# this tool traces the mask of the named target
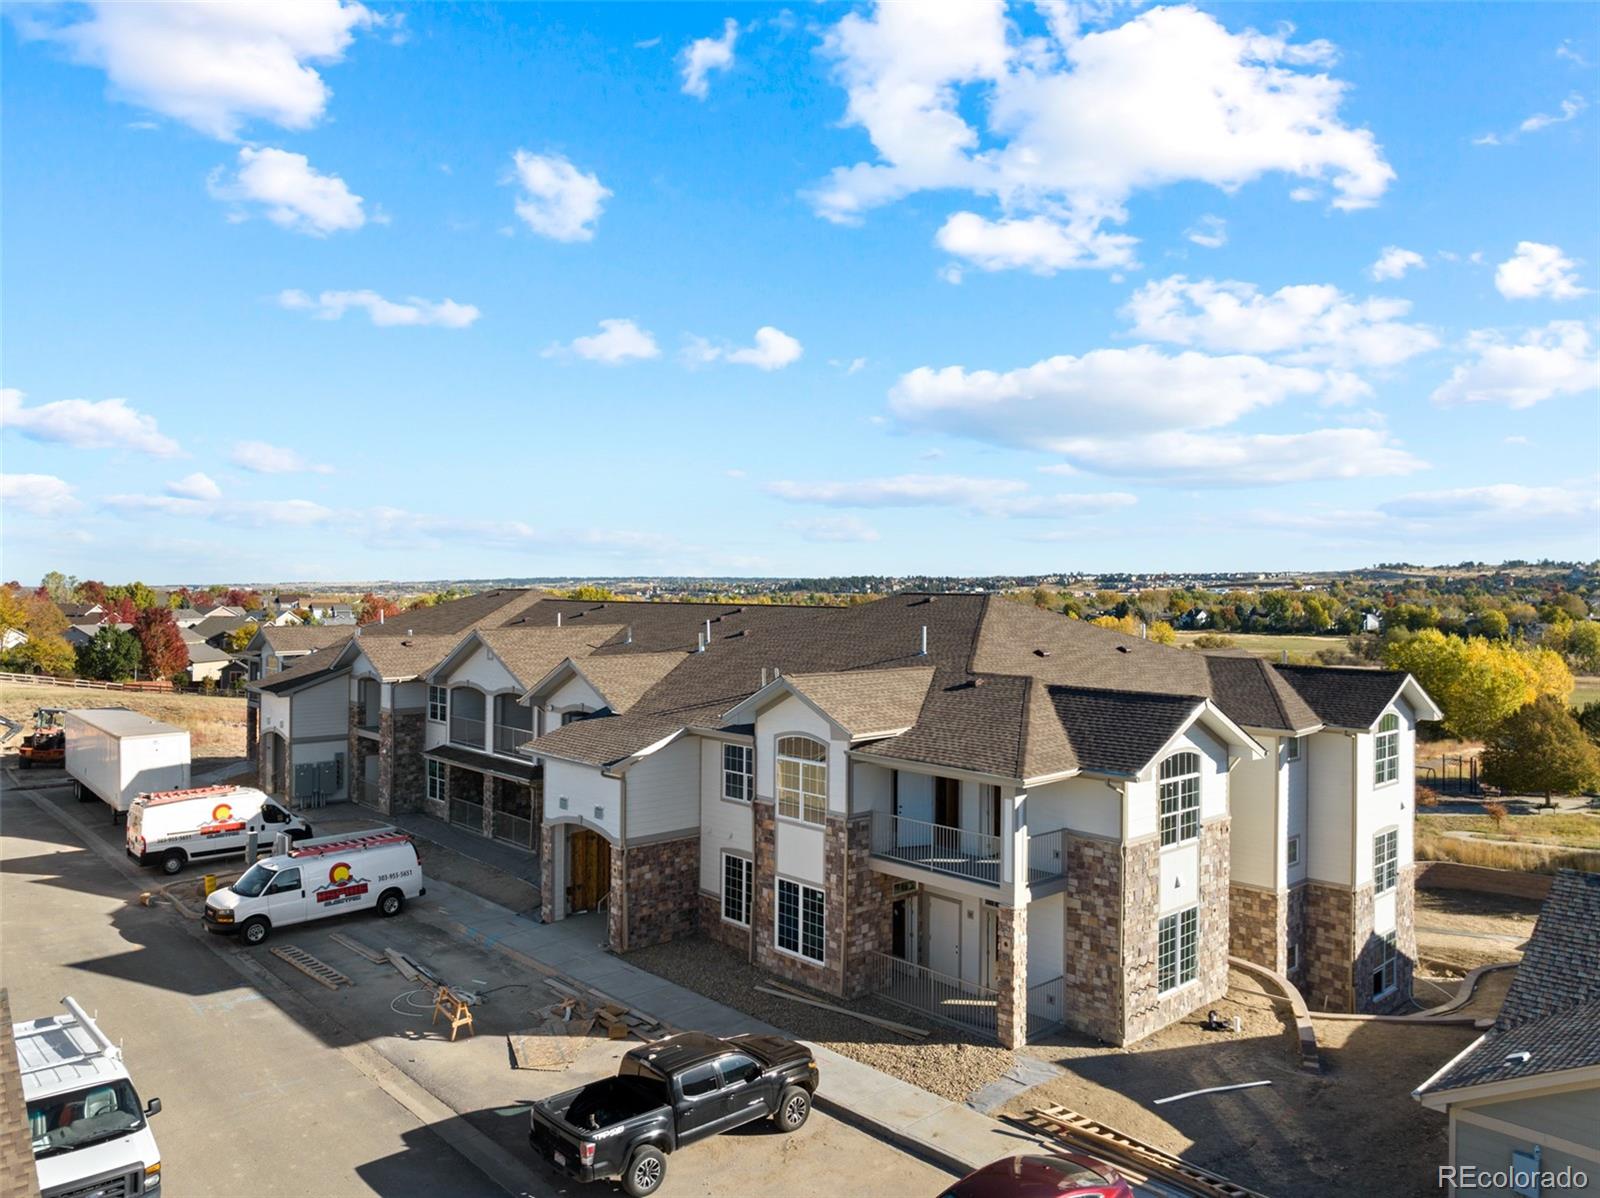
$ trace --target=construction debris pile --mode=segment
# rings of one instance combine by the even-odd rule
[[[646,1041],[658,1039],[670,1034],[670,1029],[650,1017],[634,1013],[627,1007],[596,991],[586,989],[564,979],[546,977],[543,983],[559,996],[558,1000],[533,1011],[539,1022],[530,1033],[506,1037],[516,1069],[561,1070],[570,1065],[587,1037],[593,1034],[603,1034],[607,1040],[622,1040],[632,1035]]]

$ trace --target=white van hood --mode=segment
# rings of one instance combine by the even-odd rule
[[[224,887],[214,891],[205,899],[205,905],[215,910],[226,911],[234,911],[241,905],[241,897],[230,888]]]
[[[124,1136],[68,1152],[47,1157],[36,1162],[41,1191],[47,1194],[54,1189],[108,1175],[106,1189],[113,1189],[112,1178],[137,1171],[142,1177],[145,1167],[159,1161],[159,1151],[147,1121],[145,1126]],[[92,1198],[95,1189],[85,1191],[85,1198]]]

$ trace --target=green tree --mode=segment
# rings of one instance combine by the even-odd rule
[[[1464,640],[1428,628],[1405,640],[1390,642],[1385,653],[1389,667],[1410,672],[1443,709],[1445,726],[1458,736],[1479,740],[1510,715],[1531,701],[1537,693],[1537,673],[1527,657],[1504,642],[1492,642],[1477,637]]]
[[[20,672],[31,672],[60,677],[70,677],[77,663],[73,647],[60,635],[51,633],[34,636],[7,655],[7,664],[20,668]]]
[[[1509,632],[1509,621],[1503,612],[1491,609],[1481,612],[1477,619],[1477,629],[1480,634],[1488,638],[1498,640],[1505,639]]]
[[[259,625],[254,621],[248,621],[226,635],[225,642],[230,652],[239,653],[244,651],[259,630]]]
[[[1543,793],[1547,807],[1553,793],[1577,794],[1600,786],[1600,749],[1587,737],[1564,703],[1551,696],[1542,696],[1501,722],[1487,737],[1483,761],[1484,782],[1511,793]]]
[[[1566,652],[1578,669],[1586,673],[1600,673],[1600,623],[1586,620],[1574,623],[1567,637]]]
[[[1600,744],[1600,701],[1595,701],[1587,704],[1575,712],[1575,718],[1580,726],[1591,741]]]
[[[138,639],[130,631],[123,631],[106,625],[99,628],[91,641],[79,647],[76,653],[77,671],[81,676],[106,681],[123,681],[133,677],[142,664],[142,655]]]
[[[75,577],[68,576],[58,571],[50,571],[43,576],[41,586],[50,600],[59,605],[73,601],[78,581]]]

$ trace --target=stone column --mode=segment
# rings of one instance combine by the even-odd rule
[[[610,863],[610,888],[607,903],[608,940],[612,952],[625,953],[629,948],[627,909],[629,898],[627,883],[628,850],[619,843],[611,846]]]
[[[556,826],[542,823],[539,832],[540,876],[540,916],[543,923],[553,923],[556,918],[557,887],[555,842],[559,833]]]
[[[256,692],[249,692],[247,707],[246,730],[246,754],[249,761],[256,762],[258,757],[260,715],[259,696]]]
[[[848,821],[846,827],[846,923],[844,933],[844,996],[857,997],[869,991],[876,955],[890,952],[892,937],[892,879],[870,867],[871,819],[867,816],[857,816]]]
[[[995,951],[995,978],[997,994],[996,1031],[1002,1048],[1021,1049],[1027,1042],[1027,908],[1015,907],[997,908],[997,941]]]

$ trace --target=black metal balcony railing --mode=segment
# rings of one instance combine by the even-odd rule
[[[882,953],[871,953],[867,963],[870,990],[882,998],[939,1020],[957,1025],[989,1038],[995,1038],[998,996],[995,990],[943,974],[923,966]]]

